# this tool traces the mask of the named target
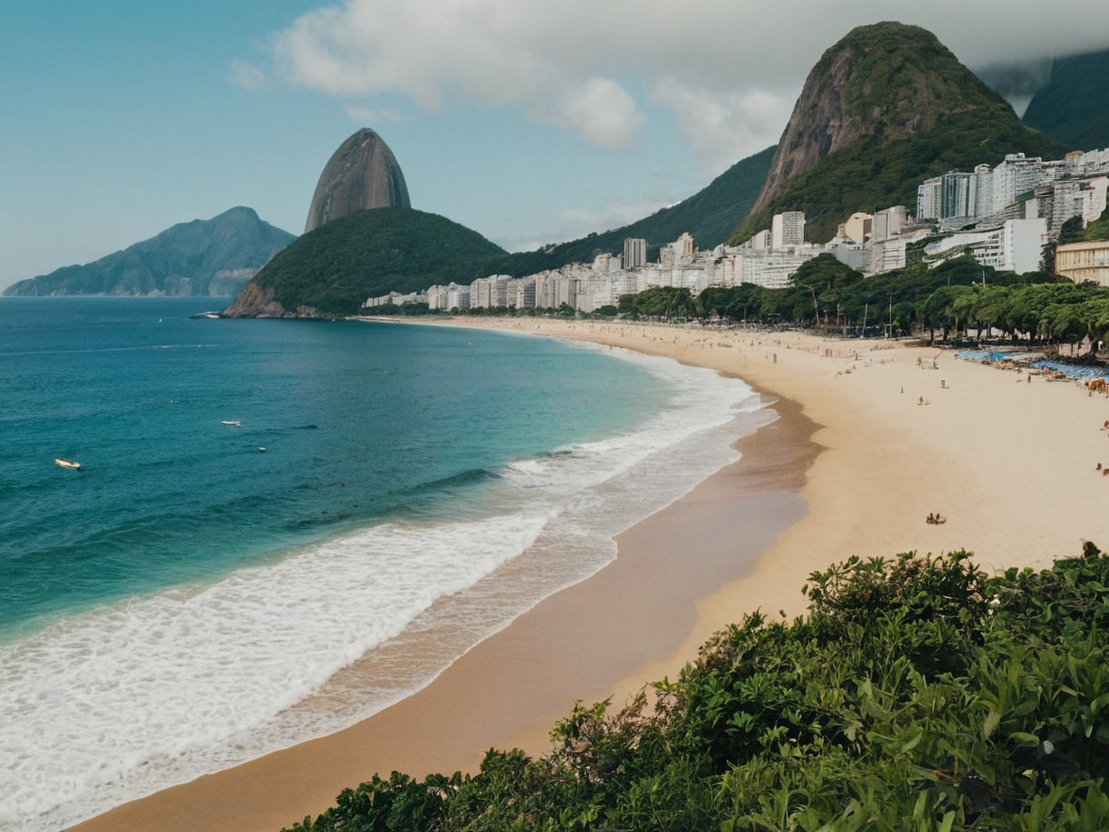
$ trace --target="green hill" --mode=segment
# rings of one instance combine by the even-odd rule
[[[249,279],[275,254],[294,240],[294,236],[261,220],[253,209],[237,206],[209,220],[196,220],[175,225],[153,237],[89,264],[64,267],[49,274],[18,282],[3,293],[10,296],[86,295],[206,295],[232,297],[237,294]]]
[[[771,166],[770,175],[754,211],[729,239],[737,244],[770,225],[772,214],[794,210],[806,212],[808,239],[822,241],[832,237],[838,225],[855,211],[879,209],[899,204],[914,208],[917,187],[923,179],[955,169],[968,170],[981,163],[998,164],[1008,152],[1059,158],[1067,148],[1024,126],[1004,99],[987,87],[927,30],[894,22],[858,27],[824,54],[809,76]]]
[[[1091,150],[1109,147],[1109,50],[1057,59],[1053,65],[1049,81],[1032,99],[1024,115],[1025,124],[1064,144],[1071,150]]]
[[[224,314],[229,317],[258,317],[337,316],[355,314],[367,297],[395,291],[408,292],[450,282],[467,283],[488,273],[486,265],[506,252],[477,233],[438,215],[407,208],[380,208],[360,211],[332,221],[298,238],[258,273]]]

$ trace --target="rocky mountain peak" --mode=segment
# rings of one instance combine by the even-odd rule
[[[393,153],[377,133],[364,127],[341,144],[328,161],[322,172],[313,196],[304,232],[310,232],[328,222],[361,210],[388,207],[411,208],[408,191],[402,171]]]
[[[855,28],[825,52],[808,76],[772,162],[770,172],[754,208],[755,213],[771,205],[789,180],[814,168],[824,158],[864,137],[873,136],[882,144],[934,128],[940,117],[984,106],[1010,108],[954,56],[933,34],[922,28],[894,22],[884,22]]]

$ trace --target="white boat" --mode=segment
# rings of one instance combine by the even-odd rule
[[[228,426],[241,427],[241,420],[221,420],[221,424]]]
[[[81,463],[61,457],[57,457],[54,461],[58,466],[69,469],[77,470],[81,470]]]

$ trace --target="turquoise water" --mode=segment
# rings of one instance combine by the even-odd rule
[[[4,447],[0,489],[5,496],[0,521],[0,629],[40,616],[225,572],[280,548],[386,517],[440,512],[462,517],[475,510],[476,491],[506,462],[543,453],[569,442],[633,426],[658,406],[665,386],[648,372],[549,341],[498,338],[479,332],[346,323],[192,320],[187,317],[212,301],[58,300],[0,303],[0,447]],[[55,455],[76,458],[84,468],[78,474],[53,465]],[[242,428],[224,426],[222,420],[241,420]]]
[[[0,302],[0,725],[0,822],[0,828],[58,828],[138,795],[347,724],[420,687],[465,650],[543,597],[594,572],[613,557],[612,535],[677,497],[713,470],[736,458],[729,442],[768,418],[744,383],[669,362],[555,341],[459,329],[345,322],[192,320],[212,302],[201,299],[104,299],[13,299]],[[351,692],[330,681],[338,669],[406,638],[406,665]],[[80,472],[57,467],[55,455],[80,461]],[[327,713],[304,706],[323,697]]]

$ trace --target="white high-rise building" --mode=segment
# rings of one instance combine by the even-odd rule
[[[777,250],[792,246],[804,245],[805,216],[803,212],[795,211],[774,215],[772,220],[771,235],[771,248]]]
[[[1007,155],[1002,163],[995,167],[992,174],[992,207],[991,214],[999,214],[1008,206],[1018,201],[1019,198],[1031,192],[1045,181],[1043,161],[1040,157],[1028,158],[1022,153]]]
[[[507,287],[511,277],[506,275],[496,275],[474,280],[470,286],[470,308],[495,308],[507,306]]]
[[[993,176],[989,165],[982,164],[975,167],[974,171],[975,187],[975,203],[973,207],[974,215],[981,218],[992,216],[995,212],[994,202]]]
[[[976,191],[977,179],[975,175],[958,172],[951,172],[940,177],[941,183],[941,201],[939,219],[960,218],[968,218],[974,215],[976,207]]]
[[[917,199],[917,220],[935,220],[940,218],[941,202],[941,180],[938,176],[924,181],[918,188]]]
[[[647,263],[647,245],[645,239],[637,238],[627,238],[624,243],[623,262],[623,267],[626,271],[641,268]]]

